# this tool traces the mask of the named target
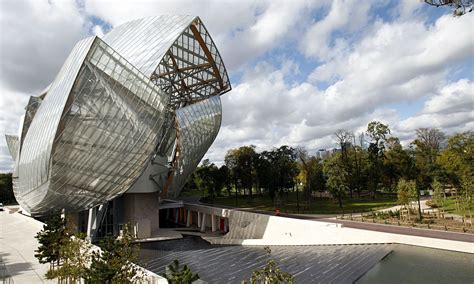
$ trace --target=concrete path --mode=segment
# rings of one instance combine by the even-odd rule
[[[382,212],[395,211],[399,210],[405,206],[402,205],[398,205],[388,208],[377,210],[378,211]],[[428,199],[422,199],[421,201],[420,199],[420,204],[421,210],[423,210],[432,209],[426,203],[427,200],[430,200]],[[414,208],[418,209],[418,202],[416,201],[412,201],[411,203],[411,207]]]
[[[38,242],[34,237],[38,231],[42,229],[43,224],[35,219],[16,213],[9,214],[9,210],[0,211],[0,261],[0,265],[7,269],[3,273],[13,279],[13,283],[54,283],[45,279],[44,276],[50,266],[47,264],[40,264],[34,256],[36,250],[38,246]]]

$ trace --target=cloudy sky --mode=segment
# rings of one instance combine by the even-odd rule
[[[388,124],[394,134],[405,143],[410,143],[416,129],[422,127],[439,127],[448,134],[474,129],[474,12],[455,19],[448,8],[437,8],[425,5],[420,0],[390,1],[166,1],[94,1],[0,0],[0,136],[0,172],[12,171],[12,162],[2,134],[18,132],[19,120],[30,95],[36,95],[53,80],[71,49],[78,40],[94,34],[101,36],[112,28],[132,19],[161,14],[187,14],[200,16],[215,41],[230,74],[233,90],[223,96],[223,127],[206,157],[218,163],[223,160],[226,151],[230,148],[252,144],[261,150],[284,144],[304,146],[311,150],[335,147],[332,135],[337,128],[344,128],[359,132],[364,131],[369,121],[378,120]]]

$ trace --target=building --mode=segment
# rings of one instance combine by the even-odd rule
[[[23,210],[35,216],[45,215],[52,211],[79,212],[76,220],[80,226],[87,219],[88,228],[102,219],[113,218],[112,224],[142,220],[147,230],[156,230],[155,219],[159,220],[158,206],[167,200],[176,198],[186,181],[215,139],[221,124],[221,95],[231,90],[230,82],[222,59],[211,37],[198,16],[159,16],[131,21],[115,28],[101,38],[95,36],[84,39],[76,44],[53,82],[37,96],[32,96],[27,104],[18,135],[6,135],[7,144],[15,162],[13,177],[15,196]]]

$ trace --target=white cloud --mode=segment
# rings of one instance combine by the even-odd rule
[[[401,121],[398,126],[399,131],[404,132],[414,132],[417,128],[430,127],[439,128],[448,133],[453,133],[459,131],[473,130],[472,125],[474,122],[474,82],[464,79],[447,85],[441,88],[435,96],[426,101],[423,108],[418,115],[413,116]]]
[[[58,2],[52,2],[44,0],[36,1],[0,1],[0,25],[1,29],[0,44],[0,80],[2,87],[32,93],[39,91],[47,86],[54,78],[65,59],[76,42],[86,35],[90,25],[81,13],[75,1],[71,0]]]
[[[425,103],[424,108],[422,112],[426,114],[441,113],[445,114],[449,114],[459,112],[474,112],[474,83],[466,79],[462,79],[457,82],[445,86],[441,89],[439,94],[433,97]]]
[[[368,14],[370,7],[370,1],[356,1],[334,0],[328,13],[322,20],[316,22],[307,30],[301,42],[301,48],[306,55],[314,57],[324,61],[335,57],[344,52],[348,45],[347,40],[348,35],[332,37],[334,33],[343,31],[346,33],[351,33],[356,32],[365,26],[369,19]]]
[[[13,167],[13,161],[7,148],[6,141],[3,134],[9,134],[18,135],[19,131],[20,118],[24,113],[24,108],[28,101],[29,97],[23,93],[11,91],[7,89],[0,89],[0,162],[0,172],[10,171]]]
[[[99,25],[95,25],[92,30],[94,35],[99,36],[97,37],[102,38],[104,34],[104,30],[103,30],[102,26]]]

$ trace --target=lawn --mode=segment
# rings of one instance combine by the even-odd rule
[[[458,210],[456,210],[455,202],[455,198],[454,197],[450,197],[446,199],[445,200],[443,208],[446,213],[454,214],[462,216],[462,212],[461,212]],[[473,214],[474,216],[474,208],[471,207],[470,210],[471,214]]]
[[[273,202],[270,197],[266,195],[260,196],[255,194],[252,200],[247,196],[239,196],[236,203],[236,196],[226,197],[217,197],[212,204],[216,205],[220,205],[243,208],[253,208],[255,209],[274,212],[279,207],[280,212],[291,213],[326,214],[335,214],[348,213],[367,212],[389,207],[397,205],[395,195],[379,194],[375,201],[371,197],[353,198],[347,198],[343,200],[343,208],[340,208],[336,199],[314,197],[310,204],[304,197],[301,191],[298,197],[299,203],[295,192],[292,192],[284,195],[281,202]],[[299,204],[299,211],[298,208],[298,202]]]

